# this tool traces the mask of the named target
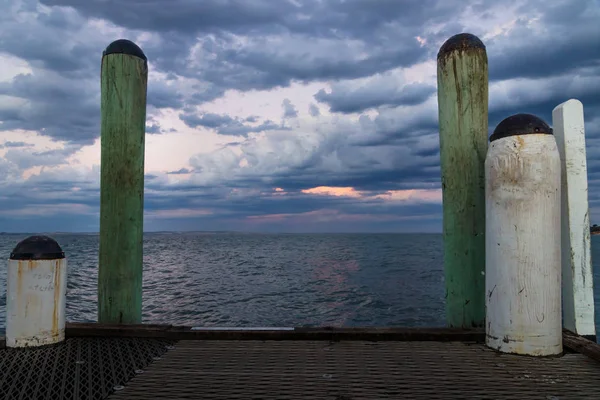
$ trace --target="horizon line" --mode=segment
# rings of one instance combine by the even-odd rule
[[[440,232],[398,231],[348,231],[306,232],[280,231],[253,231],[219,230],[153,230],[151,231],[144,231],[143,234],[170,233],[178,234],[189,233],[224,233],[247,234],[331,234],[443,234]],[[34,235],[65,234],[76,234],[99,235],[100,231],[40,231],[36,232],[24,231],[18,232],[0,231],[0,235]]]

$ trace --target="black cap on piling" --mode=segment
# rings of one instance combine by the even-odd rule
[[[511,136],[531,134],[553,134],[553,132],[549,125],[535,115],[529,114],[516,114],[506,118],[499,123],[490,137],[490,142],[503,138]]]
[[[456,50],[477,49],[481,49],[485,51],[486,48],[482,41],[476,36],[472,34],[468,33],[461,33],[453,36],[448,39],[441,47],[437,55],[438,59]]]
[[[147,57],[146,56],[140,47],[131,41],[126,39],[118,39],[111,43],[106,48],[103,52],[103,57],[110,54],[123,54],[135,56],[147,61]]]
[[[18,243],[11,253],[9,258],[12,260],[53,260],[65,258],[65,255],[59,244],[53,239],[47,236],[31,236]]]

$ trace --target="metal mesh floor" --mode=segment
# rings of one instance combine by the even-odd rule
[[[110,399],[322,399],[336,400],[381,399],[553,399],[600,399],[600,364],[580,354],[568,354],[558,358],[534,358],[498,354],[480,344],[428,342],[338,342],[334,343],[303,341],[181,341],[160,360],[151,364],[143,374],[135,376],[123,389],[111,395]]]
[[[164,354],[173,342],[153,339],[105,338],[71,338],[60,344],[34,349],[0,349],[0,399],[5,400],[17,399],[22,400],[87,400],[104,399],[116,390],[120,390],[124,384],[154,360]]]

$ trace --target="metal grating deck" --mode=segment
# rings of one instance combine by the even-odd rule
[[[29,349],[0,349],[0,400],[71,400],[97,400],[107,398],[115,389],[119,389],[139,371],[166,352],[172,341],[152,339],[108,338],[70,338],[63,343],[46,347]]]
[[[480,344],[465,342],[408,341],[340,341],[268,340],[183,340],[178,342],[156,338],[70,338],[63,344],[34,349],[0,349],[0,400],[117,399],[318,399],[341,400],[376,399],[538,399],[553,400],[576,399],[600,399],[600,363],[582,354],[570,353],[558,358],[534,358],[499,354]]]
[[[381,342],[350,341],[346,342],[308,341],[200,341],[181,341],[160,360],[149,366],[144,373],[136,376],[121,390],[111,395],[110,399],[326,399],[333,400],[384,399],[550,399],[554,400],[575,399],[600,399],[600,363],[580,354],[571,353],[557,358],[533,358],[495,353],[483,345],[458,342]]]

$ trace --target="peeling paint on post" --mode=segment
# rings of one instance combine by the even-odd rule
[[[463,33],[452,37],[445,42],[437,55],[437,71],[440,149],[443,199],[444,264],[446,291],[446,319],[449,327],[480,327],[484,325],[485,313],[484,287],[485,283],[485,199],[484,165],[487,148],[488,124],[488,60],[484,44],[474,35]]]
[[[591,252],[589,206],[588,199],[587,163],[585,141],[584,112],[582,103],[575,99],[571,99],[555,107],[552,114],[554,132],[561,158],[562,176],[562,265],[563,309],[564,327],[596,342],[595,317]]]
[[[561,285],[561,172],[560,157],[552,131],[545,122],[530,114],[517,114],[503,120],[497,127],[490,139],[490,145],[485,164],[486,170],[486,345],[501,352],[535,356],[546,356],[562,354]]]
[[[98,321],[104,323],[141,323],[142,302],[143,222],[144,172],[144,157],[147,85],[147,59],[142,50],[133,42],[121,39],[110,44],[103,53],[101,76],[101,184],[99,268],[98,281]]]
[[[34,347],[62,342],[65,338],[65,322],[67,271],[67,263],[64,253],[58,243],[53,239],[46,236],[31,236],[18,243],[10,255],[7,277],[7,302],[6,343],[7,347]]]

